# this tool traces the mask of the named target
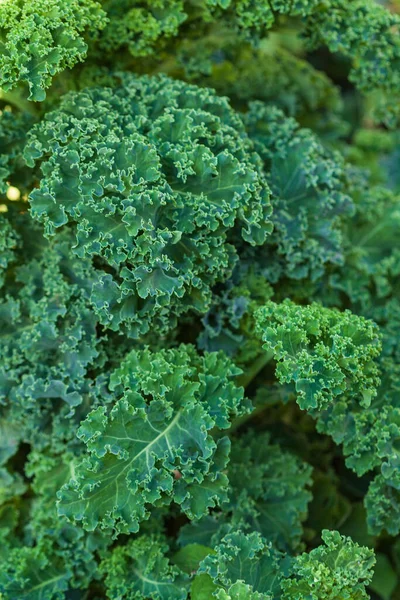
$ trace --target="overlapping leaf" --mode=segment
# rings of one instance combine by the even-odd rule
[[[123,77],[124,86],[116,89],[97,89],[65,96],[58,110],[48,115],[45,121],[32,130],[25,154],[29,164],[40,163],[43,175],[40,188],[31,193],[32,215],[44,223],[49,235],[68,222],[73,223],[76,234],[75,252],[79,256],[97,257],[98,281],[93,284],[91,300],[102,323],[114,330],[125,330],[134,337],[145,334],[153,324],[161,331],[175,324],[177,317],[190,309],[204,313],[210,301],[210,287],[230,274],[234,258],[234,249],[226,241],[226,234],[234,227],[239,229],[244,240],[251,244],[261,244],[271,229],[268,189],[260,171],[260,162],[244,132],[243,124],[227,103],[210,92],[164,78],[143,78]]]
[[[0,86],[6,90],[11,90],[18,82],[26,82],[29,87],[29,98],[35,101],[43,101],[46,96],[46,89],[50,86],[53,76],[66,68],[70,68],[86,57],[87,45],[84,34],[97,32],[105,26],[105,14],[96,0],[67,0],[61,4],[58,0],[9,0],[0,4]]]
[[[104,406],[92,411],[81,425],[77,435],[86,444],[89,454],[76,466],[73,478],[59,491],[59,514],[82,523],[84,528],[90,531],[97,527],[114,528],[116,534],[138,531],[140,522],[149,518],[149,507],[167,505],[174,501],[191,519],[198,519],[212,507],[226,500],[228,481],[224,471],[228,458],[230,444],[228,438],[222,438],[216,443],[209,433],[212,428],[227,429],[232,417],[247,409],[242,397],[242,390],[228,380],[238,372],[222,355],[207,355],[202,359],[195,354],[192,348],[183,348],[153,354],[148,351],[131,352],[111,379],[111,388],[118,398],[111,408]]]
[[[309,410],[325,408],[337,398],[344,394],[348,397],[357,399],[360,404],[368,407],[379,383],[379,371],[374,359],[379,356],[381,348],[379,330],[373,322],[352,314],[348,311],[342,312],[317,305],[299,306],[287,299],[283,303],[277,304],[271,301],[256,313],[259,333],[265,343],[263,348],[272,352],[277,364],[277,376],[281,382],[294,382],[300,407]]]

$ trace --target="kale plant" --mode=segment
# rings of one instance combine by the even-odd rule
[[[400,1],[389,0],[0,0],[0,600],[400,600]]]

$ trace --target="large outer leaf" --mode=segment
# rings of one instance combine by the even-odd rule
[[[98,526],[114,528],[116,533],[137,531],[141,520],[148,518],[150,505],[162,505],[176,501],[190,518],[198,519],[211,507],[226,500],[227,478],[224,472],[230,445],[227,437],[215,442],[208,432],[215,427],[222,429],[229,427],[231,417],[247,409],[246,404],[242,404],[242,390],[228,380],[238,372],[228,360],[217,354],[198,357],[191,347],[152,354],[148,351],[132,352],[113,376],[111,386],[119,398],[111,409],[100,407],[90,413],[79,429],[78,436],[86,444],[89,454],[75,469],[75,476],[59,492],[59,514],[82,522],[85,529],[92,530]]]
[[[311,482],[311,467],[294,455],[282,449],[279,445],[271,443],[269,434],[257,434],[252,431],[233,441],[228,471],[230,487],[229,502],[223,506],[221,514],[215,511],[212,516],[206,516],[198,522],[189,523],[180,530],[179,541],[183,548],[189,548],[191,541],[213,547],[226,533],[239,528],[245,532],[257,532],[280,550],[292,552],[299,549],[303,531],[302,522],[306,519],[308,502],[312,499],[309,489]]]
[[[127,75],[122,78],[123,85],[114,89],[97,88],[65,96],[57,110],[47,115],[46,119],[31,131],[25,151],[26,160],[30,165],[39,164],[42,172],[40,187],[31,193],[32,216],[44,223],[48,235],[53,235],[63,224],[70,223],[76,234],[75,252],[79,256],[95,256],[98,276],[92,287],[92,304],[103,325],[117,331],[126,330],[133,338],[145,333],[154,325],[160,332],[175,324],[178,317],[190,309],[205,313],[210,302],[211,286],[230,275],[235,257],[234,249],[225,240],[231,229],[238,229],[243,239],[252,244],[262,244],[271,230],[269,192],[261,171],[261,162],[244,130],[244,125],[225,99],[219,98],[209,91],[163,77],[135,77]]]

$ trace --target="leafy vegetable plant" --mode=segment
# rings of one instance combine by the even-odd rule
[[[0,600],[400,600],[400,593],[400,147],[400,3],[393,0],[0,0]]]

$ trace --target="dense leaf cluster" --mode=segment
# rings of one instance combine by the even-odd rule
[[[399,198],[400,6],[398,0],[64,0],[0,0],[0,600],[398,600],[400,596],[400,206]]]

